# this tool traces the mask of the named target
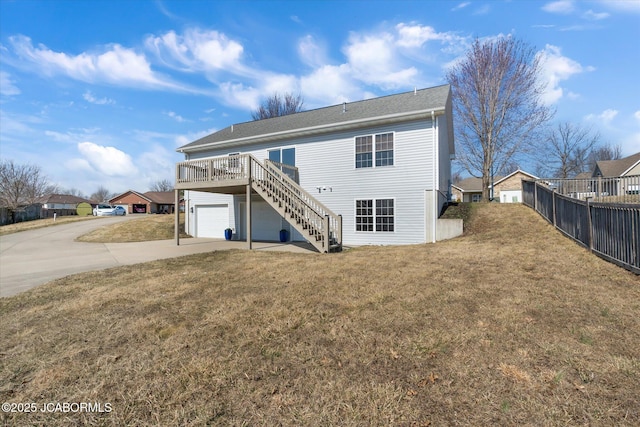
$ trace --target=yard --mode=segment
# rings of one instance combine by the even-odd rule
[[[10,425],[265,425],[416,426],[439,425],[640,425],[640,278],[593,255],[562,236],[532,210],[520,205],[485,204],[474,207],[464,237],[436,244],[395,247],[363,247],[332,255],[237,251],[217,252],[71,276],[0,302],[0,402],[22,403],[79,402],[100,403],[104,412],[0,413],[0,422]]]

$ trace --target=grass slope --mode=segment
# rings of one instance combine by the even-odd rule
[[[108,413],[0,413],[0,421],[10,425],[336,425],[345,426],[394,425],[640,425],[640,278],[594,256],[557,233],[533,211],[521,205],[479,205],[464,237],[436,244],[395,247],[364,247],[333,255],[233,251],[204,254],[68,277],[0,302],[0,402],[109,402],[113,410]]]

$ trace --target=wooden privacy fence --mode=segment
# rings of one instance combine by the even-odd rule
[[[523,203],[539,213],[563,233],[602,258],[617,264],[635,273],[640,275],[640,204],[600,203],[592,203],[589,198],[585,200],[577,199],[561,194],[549,187],[546,181],[523,181]]]

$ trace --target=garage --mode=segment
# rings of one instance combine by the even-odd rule
[[[283,227],[283,218],[272,207],[265,202],[252,202],[252,240],[259,241],[279,241],[279,232]],[[240,203],[240,218],[241,224],[246,225],[246,214],[245,203]],[[240,238],[246,240],[246,231],[242,228]]]
[[[229,228],[229,209],[227,204],[220,204],[216,205],[199,205],[195,207],[196,213],[196,237],[224,238],[224,230]]]

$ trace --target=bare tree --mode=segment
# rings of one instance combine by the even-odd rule
[[[14,212],[21,208],[38,202],[45,196],[56,192],[57,187],[49,183],[48,179],[44,176],[39,166],[27,164],[17,164],[12,160],[2,160],[0,163],[0,206],[5,207]]]
[[[90,197],[91,201],[99,203],[107,201],[108,199],[112,197],[112,193],[107,189],[103,186],[100,186]]]
[[[456,141],[459,148],[457,161],[472,175],[482,177],[483,200],[490,200],[490,188],[493,175],[502,170],[515,158],[527,149],[529,142],[540,128],[553,114],[540,100],[545,86],[540,84],[540,62],[533,49],[523,42],[510,37],[502,37],[496,40],[482,42],[476,39],[466,57],[448,71],[447,76],[453,95]]]
[[[546,174],[557,178],[570,178],[582,172],[588,170],[588,160],[599,139],[599,134],[592,132],[590,128],[585,128],[569,122],[562,122],[551,128],[544,139],[544,144],[539,150],[537,155],[539,163]]]
[[[251,113],[253,120],[259,120],[281,116],[287,115],[303,111],[304,100],[300,94],[296,95],[287,93],[282,97],[276,92],[265,100],[256,110]]]
[[[588,171],[593,172],[595,169],[597,161],[608,160],[617,160],[622,159],[622,147],[619,145],[613,145],[609,143],[594,148],[589,155],[587,162]]]
[[[159,192],[164,192],[171,191],[175,188],[172,182],[166,179],[162,179],[164,180],[157,181],[152,184],[150,188],[150,191]]]

